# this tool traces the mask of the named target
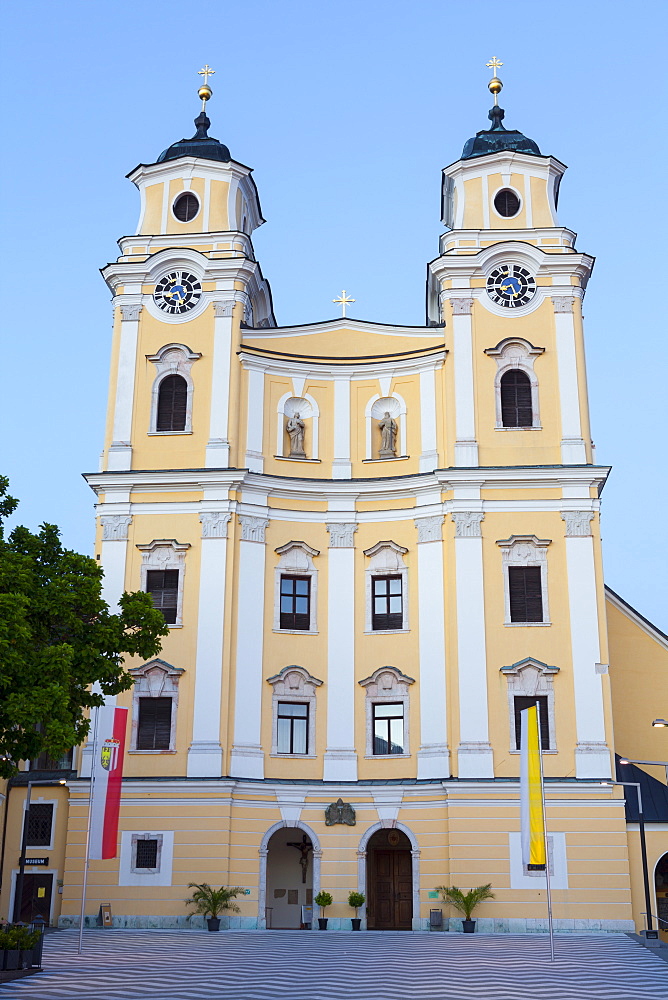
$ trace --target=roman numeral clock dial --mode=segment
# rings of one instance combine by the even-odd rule
[[[517,264],[507,263],[498,266],[488,277],[486,287],[487,293],[496,304],[510,309],[519,307],[528,303],[536,292],[536,286],[535,279],[528,270]]]
[[[157,283],[154,295],[154,300],[157,306],[166,313],[174,315],[182,314],[193,308],[200,299],[202,291],[201,284],[195,276],[184,271],[175,271],[167,274]]]

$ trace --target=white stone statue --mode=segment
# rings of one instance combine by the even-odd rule
[[[396,447],[397,425],[396,421],[391,417],[389,411],[385,411],[383,419],[378,422],[378,426],[381,433],[381,445],[379,454],[381,458],[396,457]]]
[[[305,458],[304,441],[305,426],[304,422],[300,417],[300,413],[295,411],[294,415],[287,420],[286,427],[287,432],[290,438],[290,452],[289,457],[298,458]]]

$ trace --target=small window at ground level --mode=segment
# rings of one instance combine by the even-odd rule
[[[308,750],[308,720],[309,708],[308,704],[279,702],[277,720],[278,734],[277,747],[278,753],[291,754],[306,754]]]
[[[155,869],[158,865],[158,841],[155,839],[141,839],[136,841],[136,855],[135,868],[140,869]]]
[[[149,698],[139,698],[138,713],[137,750],[170,750],[171,742],[172,698]]]
[[[373,704],[373,754],[378,755],[404,754],[404,710],[403,703],[383,704]]]
[[[26,843],[28,847],[45,847],[50,845],[51,841],[54,805],[46,803],[30,803],[27,819],[27,839]]]
[[[548,699],[546,695],[540,696],[514,696],[514,711],[515,737],[516,749],[521,750],[521,725],[520,712],[538,703],[541,743],[542,750],[550,750],[550,744],[549,721],[548,712]]]
[[[191,192],[186,192],[179,195],[176,199],[173,206],[173,211],[176,218],[182,222],[188,222],[195,218],[199,211],[199,201],[195,194]]]
[[[496,194],[494,201],[494,206],[499,215],[508,218],[517,215],[520,209],[520,202],[518,197],[511,189],[503,189]]]

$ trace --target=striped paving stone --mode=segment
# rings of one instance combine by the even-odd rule
[[[549,962],[549,941],[542,935],[465,936],[448,934],[260,932],[200,932],[99,930],[84,933],[84,954],[77,955],[78,932],[65,931],[49,935],[45,941],[44,973],[0,987],[0,1000],[219,1000],[224,995],[243,1000],[484,1000],[668,1000],[668,965],[625,935],[556,936],[556,961]]]

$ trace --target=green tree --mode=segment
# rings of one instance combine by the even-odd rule
[[[0,475],[0,776],[8,777],[16,771],[14,762],[37,757],[43,750],[56,759],[84,740],[89,730],[88,709],[104,703],[104,695],[113,695],[132,687],[132,677],[123,669],[124,655],[149,658],[161,651],[160,637],[169,633],[161,612],[153,608],[149,593],[124,593],[119,601],[120,613],[112,614],[101,596],[103,570],[93,559],[62,547],[57,526],[44,523],[37,534],[17,526],[5,540],[1,522],[15,510],[18,502],[7,494],[8,480]],[[97,681],[102,694],[91,691]]]

